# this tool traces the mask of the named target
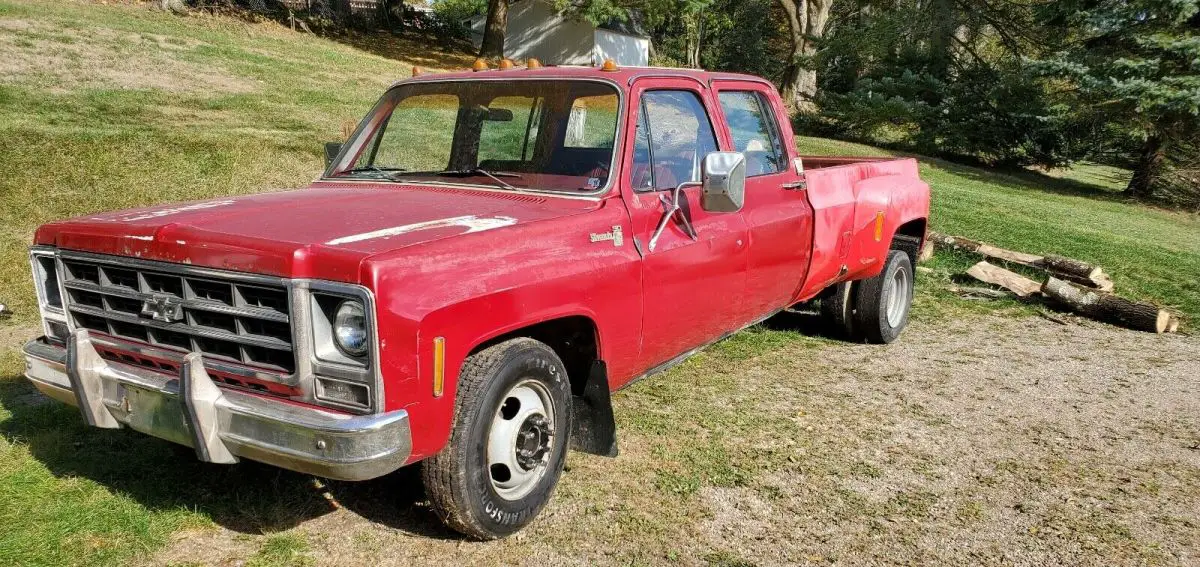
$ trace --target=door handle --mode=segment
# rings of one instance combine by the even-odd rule
[[[782,189],[789,190],[803,191],[807,189],[807,181],[796,181],[798,182],[789,183],[782,185]]]

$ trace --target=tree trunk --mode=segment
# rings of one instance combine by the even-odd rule
[[[791,48],[790,59],[782,80],[781,88],[784,99],[791,109],[798,112],[810,113],[816,110],[815,99],[817,92],[817,75],[813,59],[817,54],[818,46],[828,22],[832,0],[778,0],[787,15]]]
[[[1149,198],[1153,192],[1153,184],[1161,172],[1166,156],[1166,149],[1163,140],[1158,134],[1148,137],[1143,146],[1131,180],[1125,192],[1134,198]]]
[[[928,41],[930,74],[937,78],[943,79],[947,77],[950,64],[954,57],[953,48],[956,30],[955,19],[955,0],[933,0],[930,4],[931,13],[930,17],[931,23],[930,34]]]
[[[1061,303],[1077,313],[1101,321],[1131,329],[1156,333],[1165,333],[1170,326],[1171,314],[1151,304],[1139,303],[1113,295],[1081,289],[1065,281],[1050,277],[1042,287],[1043,294]]]
[[[703,11],[698,11],[695,13],[685,15],[685,27],[687,34],[687,59],[686,63],[690,68],[697,69],[701,68],[701,54],[703,46],[705,30],[705,15]]]
[[[504,58],[504,53],[508,16],[509,0],[490,0],[488,10],[483,39],[479,56],[485,58]]]

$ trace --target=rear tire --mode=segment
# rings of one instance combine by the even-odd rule
[[[466,358],[459,376],[451,437],[445,449],[422,464],[422,477],[434,511],[449,527],[473,539],[489,540],[507,537],[529,524],[549,501],[563,470],[571,428],[571,391],[565,366],[551,348],[533,339],[517,338],[488,348]]]
[[[856,282],[843,282],[833,286],[826,291],[819,301],[820,313],[823,321],[831,336],[843,339],[854,339],[853,312],[853,294]]]
[[[907,253],[897,250],[890,250],[883,272],[872,278],[861,281],[855,298],[854,325],[856,331],[862,339],[869,343],[886,344],[893,342],[902,332],[907,325],[913,296],[914,272],[910,258]]]

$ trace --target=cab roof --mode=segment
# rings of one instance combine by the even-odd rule
[[[702,70],[658,67],[629,67],[621,66],[612,71],[605,71],[598,67],[578,66],[548,66],[532,69],[522,66],[504,70],[493,68],[482,71],[434,72],[418,74],[409,79],[401,79],[396,84],[453,80],[492,79],[596,79],[613,81],[622,89],[628,88],[636,80],[642,77],[691,79],[706,85],[712,80],[731,80],[752,82],[774,86],[768,80],[759,77],[745,74],[706,71]]]

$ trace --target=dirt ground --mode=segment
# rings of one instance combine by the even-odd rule
[[[318,498],[289,528],[266,536],[238,525],[185,533],[149,562],[231,565],[270,559],[277,549],[292,550],[275,560],[314,565],[522,564],[843,565],[1039,565],[1200,564],[1200,342],[1195,337],[1142,335],[1088,322],[1063,326],[1045,319],[984,316],[951,322],[915,323],[897,344],[883,347],[794,338],[774,344],[770,330],[732,341],[668,374],[639,383],[615,396],[623,455],[613,460],[573,454],[555,500],[531,528],[506,542],[464,542],[441,528],[426,507],[412,471],[366,484],[313,483]]]

